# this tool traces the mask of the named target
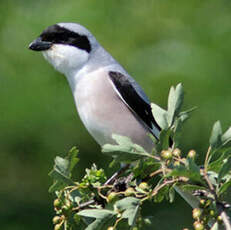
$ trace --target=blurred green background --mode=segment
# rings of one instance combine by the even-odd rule
[[[186,92],[185,101],[185,109],[198,105],[198,110],[193,115],[192,119],[186,124],[183,135],[182,148],[185,152],[194,147],[201,156],[206,149],[212,124],[218,119],[222,120],[223,128],[227,128],[231,123],[230,115],[231,111],[231,4],[230,0],[193,1],[177,0],[118,0],[114,1],[104,0],[93,1],[87,0],[39,0],[35,1],[23,0],[1,0],[0,7],[0,163],[0,216],[1,230],[52,229],[51,219],[54,214],[52,206],[52,195],[47,192],[48,188],[52,181],[47,175],[53,164],[54,157],[58,154],[63,154],[76,144],[80,150],[81,163],[76,172],[77,177],[82,176],[85,167],[90,167],[94,161],[99,167],[107,167],[109,159],[100,153],[100,149],[84,128],[77,115],[70,89],[64,77],[53,69],[43,58],[41,54],[32,52],[27,48],[29,43],[40,34],[43,29],[57,22],[77,22],[87,27],[104,47],[114,56],[141,85],[151,100],[165,108],[170,86],[182,82]],[[148,215],[153,215],[155,222],[153,229],[180,229],[191,226],[191,208],[178,197],[176,206],[165,203],[150,205],[143,210]],[[107,168],[107,174],[112,173]]]

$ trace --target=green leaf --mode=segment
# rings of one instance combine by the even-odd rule
[[[218,151],[214,151],[212,154],[212,157],[217,157],[217,159],[213,161],[210,164],[209,162],[208,169],[210,171],[216,171],[214,172],[218,173],[223,165],[224,160],[230,155],[231,150],[230,146],[229,148],[223,149],[219,149]]]
[[[53,192],[57,190],[57,189],[59,190],[65,187],[66,186],[73,184],[73,180],[72,182],[71,177],[69,170],[68,171],[69,164],[68,160],[65,159],[57,156],[55,159],[55,163],[54,168],[49,174],[54,180],[54,184],[49,188],[49,192]]]
[[[230,189],[231,185],[231,181],[230,180],[228,181],[223,184],[222,185],[219,189],[219,193],[218,191],[219,195],[220,195],[226,192],[229,187]]]
[[[216,172],[212,171],[208,171],[208,177],[211,183],[215,186],[217,186],[217,184],[218,174]]]
[[[206,189],[202,186],[187,184],[185,185],[183,185],[179,186],[182,191],[189,192],[191,193],[197,190],[202,190]]]
[[[116,212],[108,210],[102,209],[86,209],[79,212],[78,211],[78,215],[85,217],[91,218],[95,218],[95,220],[90,224],[88,226],[85,230],[100,230],[105,228],[105,224],[117,214]]]
[[[169,191],[169,186],[167,185],[165,186],[159,190],[157,194],[154,196],[154,202],[159,203],[163,201],[165,197],[168,199]]]
[[[73,169],[79,161],[79,158],[77,156],[79,152],[77,148],[74,146],[69,152],[67,158],[68,162],[69,160],[69,164],[68,168],[69,172],[72,172]]]
[[[162,129],[167,129],[168,127],[167,115],[167,111],[163,109],[157,105],[153,103],[151,103],[152,113],[156,121],[161,128]]]
[[[225,162],[222,167],[218,174],[218,182],[220,182],[229,172],[230,174],[231,168],[231,157],[229,157],[229,158],[225,160]]]
[[[132,197],[129,197],[125,198],[116,202],[115,205],[115,206],[118,210],[123,211],[122,216],[122,218],[127,219],[128,219],[128,224],[129,226],[133,226],[136,220],[136,219],[140,205],[140,200],[136,198]]]
[[[49,188],[49,192],[53,192],[61,189],[65,187],[65,186],[72,185],[73,183],[73,181],[71,179],[71,172],[79,160],[77,157],[78,151],[75,146],[69,152],[67,157],[65,158],[59,157],[58,155],[55,159],[55,162],[53,170],[49,173],[49,177],[50,175],[54,180],[54,181],[53,185]]]
[[[156,146],[157,151],[166,150],[169,148],[170,140],[170,138],[172,131],[170,128],[166,130],[161,130],[159,138],[159,141]]]
[[[102,152],[103,152],[110,155],[111,156],[115,157],[115,160],[118,161],[129,163],[136,160],[141,159],[145,157],[149,157],[151,155],[147,153],[146,152],[142,147],[138,145],[133,143],[130,138],[118,135],[113,134],[112,137],[117,143],[117,145],[109,144],[105,144],[102,148]]]
[[[169,202],[172,203],[174,201],[175,197],[175,191],[174,186],[171,186],[169,190]]]
[[[168,125],[171,126],[174,120],[175,116],[177,116],[183,103],[184,94],[182,85],[181,83],[177,85],[176,88],[172,87],[171,88],[169,93],[168,102],[168,113],[167,115]]]
[[[212,148],[216,148],[220,147],[220,146],[222,143],[221,137],[222,135],[222,130],[221,126],[220,121],[218,121],[214,123],[211,134],[210,139],[209,141]]]
[[[186,177],[193,181],[203,183],[203,181],[200,174],[200,170],[199,168],[191,158],[187,159],[187,165],[186,167],[181,165],[177,167],[175,167],[168,175],[167,173],[167,177],[170,176],[181,176]]]
[[[231,127],[229,127],[227,131],[222,135],[221,140],[223,145],[225,145],[229,142],[231,141]]]

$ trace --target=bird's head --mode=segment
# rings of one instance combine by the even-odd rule
[[[46,59],[60,72],[65,74],[69,74],[70,72],[78,70],[85,65],[94,49],[98,46],[98,43],[92,34],[84,27],[78,24],[74,23],[59,23],[54,25],[50,26],[43,31],[40,36],[36,39],[29,45],[29,49],[36,51],[41,51]]]

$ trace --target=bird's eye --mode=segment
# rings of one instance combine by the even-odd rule
[[[62,44],[68,41],[70,38],[71,37],[67,36],[67,34],[63,32],[57,32],[55,33],[50,33],[42,34],[41,37],[43,41],[48,41],[54,43],[60,43]]]

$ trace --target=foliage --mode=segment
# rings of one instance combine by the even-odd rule
[[[205,157],[204,163],[201,167],[195,162],[196,154],[195,150],[191,150],[185,155],[179,148],[181,131],[184,123],[188,118],[193,109],[181,112],[184,95],[182,85],[178,84],[175,88],[171,87],[168,100],[167,110],[162,109],[158,105],[152,104],[152,111],[158,123],[162,129],[158,143],[154,140],[156,147],[151,153],[147,153],[142,147],[135,144],[127,137],[113,135],[116,144],[106,144],[101,151],[112,156],[114,164],[119,163],[133,163],[130,167],[126,165],[114,176],[107,179],[103,169],[97,169],[95,164],[90,169],[86,169],[86,173],[80,182],[74,181],[71,175],[72,170],[79,160],[77,156],[78,152],[76,148],[71,149],[66,158],[56,157],[54,169],[49,173],[54,180],[54,184],[50,187],[50,192],[55,192],[57,197],[54,203],[54,207],[57,215],[53,220],[56,229],[84,229],[88,230],[119,229],[143,229],[147,223],[152,225],[151,218],[142,216],[142,205],[146,202],[162,202],[165,198],[170,202],[174,201],[176,191],[193,206],[197,205],[193,210],[192,216],[195,221],[193,225],[195,230],[201,230],[210,228],[214,230],[224,228],[230,230],[229,213],[230,206],[224,200],[226,194],[231,185],[231,150],[229,146],[231,138],[231,128],[223,132],[219,121],[214,124],[209,141],[209,147]]]

